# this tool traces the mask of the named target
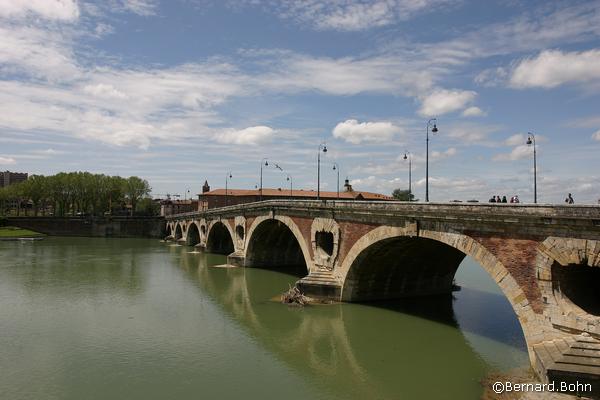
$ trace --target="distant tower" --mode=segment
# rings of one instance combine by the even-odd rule
[[[349,182],[349,179],[346,177],[345,181],[344,186],[346,192],[352,192],[353,190],[352,186]]]
[[[206,179],[205,182],[203,186],[202,187],[202,193],[205,193],[210,191],[210,187]]]

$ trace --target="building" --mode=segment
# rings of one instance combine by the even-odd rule
[[[261,197],[260,189],[228,189],[226,194],[225,189],[216,189],[211,191],[206,181],[202,191],[199,195],[198,211],[204,211],[208,209],[226,206],[227,205],[234,205],[260,201]],[[348,200],[371,201],[386,201],[395,200],[393,197],[376,193],[354,190],[346,178],[343,190],[339,192],[339,198],[337,192],[325,191],[320,191],[320,198],[323,200]],[[308,200],[317,198],[317,192],[314,190],[292,189],[294,190],[280,188],[276,189],[268,188],[262,188],[262,200],[285,199],[297,199]]]
[[[12,184],[19,183],[28,180],[28,173],[21,173],[15,172],[5,171],[0,173],[0,187],[6,187]]]
[[[168,215],[185,213],[195,211],[199,209],[198,202],[197,200],[176,200],[166,199],[160,201],[160,215],[163,216],[168,216]]]

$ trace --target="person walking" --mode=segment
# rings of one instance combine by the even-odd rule
[[[574,200],[571,193],[568,193],[568,195],[566,199],[565,198],[565,203],[570,204],[574,204]]]

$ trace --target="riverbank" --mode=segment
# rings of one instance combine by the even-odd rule
[[[22,216],[20,217],[6,217],[7,225],[14,226],[52,236],[109,237],[114,237],[159,238],[163,238],[165,234],[165,222],[163,217],[117,217],[113,216],[93,217],[33,217]]]
[[[5,227],[0,227],[0,241],[4,241],[26,239],[42,239],[45,235],[41,233],[29,230],[11,226]]]

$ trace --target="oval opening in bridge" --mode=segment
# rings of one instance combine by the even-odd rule
[[[193,246],[197,245],[200,241],[200,234],[198,229],[195,223],[191,223],[188,228],[186,242],[187,245]]]
[[[270,219],[262,222],[249,234],[246,261],[246,266],[258,267],[283,271],[303,278],[307,273],[307,268],[304,256],[298,240],[287,225],[279,220]]]
[[[226,226],[221,222],[216,222],[209,232],[206,245],[206,251],[212,253],[222,254],[227,255],[233,253],[234,249],[233,241],[230,233]]]
[[[182,230],[181,225],[177,224],[175,231],[175,240],[178,240],[182,238],[183,234],[182,235]]]
[[[588,313],[593,315],[600,316],[600,291],[598,288],[598,282],[600,282],[600,268],[596,268],[585,265],[573,265],[563,266],[557,263],[553,263],[552,270],[553,290],[559,292],[572,303]]]
[[[315,235],[315,239],[317,248],[323,250],[327,255],[331,256],[333,252],[334,244],[333,233],[325,231],[318,231]]]

